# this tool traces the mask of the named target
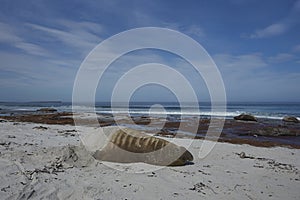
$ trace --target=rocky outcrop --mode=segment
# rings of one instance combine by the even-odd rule
[[[296,136],[300,135],[299,131],[295,130],[289,130],[288,128],[276,127],[265,127],[265,128],[258,130],[253,131],[254,134],[260,136],[268,136],[272,137],[281,136]]]
[[[249,114],[242,114],[238,116],[235,116],[234,118],[235,120],[248,121],[253,121],[257,122],[257,119],[253,116]]]
[[[299,123],[299,120],[295,117],[291,116],[287,116],[283,118],[282,121],[286,122]]]

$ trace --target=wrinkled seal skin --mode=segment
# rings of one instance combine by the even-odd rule
[[[106,161],[114,162],[127,163],[142,162],[155,165],[168,166],[180,166],[184,165],[193,160],[192,154],[185,148],[174,144],[165,140],[144,134],[138,131],[131,129],[120,129],[113,133],[110,137],[109,141],[106,146],[102,149],[96,151],[94,155],[95,159]]]

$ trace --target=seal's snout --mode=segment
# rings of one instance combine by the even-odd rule
[[[189,151],[185,149],[185,150],[181,157],[179,158],[183,164],[184,165],[191,163],[193,160],[193,156]]]
[[[170,164],[169,166],[180,166],[185,165],[193,161],[193,156],[187,149],[183,147],[179,147],[179,151],[181,152],[181,156],[175,161]]]
[[[193,156],[187,149],[183,155],[183,159],[187,161],[188,162],[194,161],[193,160]]]

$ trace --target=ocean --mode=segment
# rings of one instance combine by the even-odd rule
[[[195,109],[195,105],[186,103],[182,106],[175,102],[131,102],[128,110],[124,103],[120,103],[112,108],[110,102],[97,102],[95,105],[95,111],[100,114],[129,114],[134,116],[145,115],[179,115],[188,117],[192,116],[209,117],[222,117],[231,118],[242,113],[252,114],[258,118],[271,119],[281,119],[285,116],[294,116],[300,119],[300,102],[293,103],[263,102],[231,102],[227,103],[226,112],[212,112],[210,103],[204,102],[199,103],[199,109]],[[0,102],[0,115],[7,115],[12,114],[33,112],[38,109],[48,107],[54,108],[61,112],[72,112],[72,102],[49,101],[47,102]],[[90,111],[91,107],[84,105],[74,106],[76,112],[85,112]],[[156,108],[152,105],[159,105],[163,106],[164,110],[159,107]]]

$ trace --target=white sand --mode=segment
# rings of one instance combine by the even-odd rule
[[[300,150],[284,148],[263,148],[246,145],[236,145],[224,143],[218,143],[210,154],[205,159],[199,159],[197,155],[202,144],[202,140],[196,140],[189,149],[194,155],[194,164],[180,167],[165,167],[153,172],[141,173],[143,168],[148,169],[152,166],[145,164],[127,164],[109,163],[122,171],[111,168],[104,162],[94,160],[80,145],[80,140],[76,132],[71,132],[76,127],[70,126],[48,125],[25,123],[1,122],[0,127],[0,152],[0,190],[0,199],[7,199],[103,199],[270,199],[300,199]],[[79,132],[83,134],[96,130],[95,128],[81,127]],[[190,140],[184,139],[175,139],[175,143],[185,145]],[[248,156],[256,158],[240,158],[239,152],[244,152]],[[33,129],[38,126],[43,126],[48,128],[47,130]]]

